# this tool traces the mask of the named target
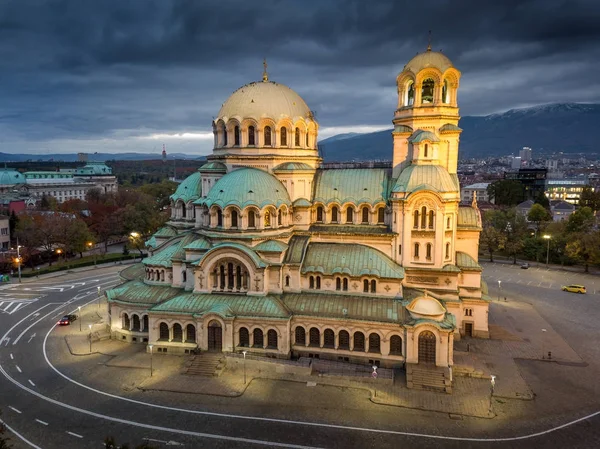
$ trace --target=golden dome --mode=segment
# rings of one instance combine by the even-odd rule
[[[312,118],[311,111],[305,102],[295,91],[284,85],[270,81],[263,81],[250,83],[239,88],[225,101],[218,114],[218,118],[226,121],[230,118],[237,117],[241,119],[250,118],[257,120],[264,118],[270,118],[276,121],[286,117],[294,120],[298,118]]]
[[[404,72],[409,70],[415,74],[426,68],[436,68],[443,73],[449,68],[453,68],[454,67],[451,61],[443,53],[428,50],[423,53],[421,53],[412,58],[404,67]]]
[[[408,310],[412,317],[416,319],[423,318],[431,319],[437,321],[441,321],[444,317],[446,310],[444,306],[435,298],[426,295],[414,299],[406,308]]]

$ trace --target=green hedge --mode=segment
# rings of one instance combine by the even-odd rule
[[[140,259],[139,254],[131,255],[133,254],[125,255],[116,253],[114,254],[107,254],[102,257],[98,257],[96,261],[87,259],[77,259],[70,261],[68,265],[64,263],[57,265],[50,266],[35,270],[22,271],[21,276],[24,278],[32,277],[45,274],[91,266],[118,262],[126,260]],[[12,276],[16,278],[16,271]],[[147,256],[145,253],[142,258]]]

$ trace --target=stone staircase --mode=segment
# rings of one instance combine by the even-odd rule
[[[226,359],[222,353],[215,353],[208,352],[192,356],[186,364],[185,374],[190,375],[195,375],[209,377],[219,377],[226,365]]]
[[[450,372],[448,368],[437,367],[433,365],[426,365],[406,364],[406,375],[407,387],[416,389],[438,391],[449,393],[451,393],[452,386],[451,388]]]

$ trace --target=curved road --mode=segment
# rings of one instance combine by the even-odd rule
[[[523,448],[536,447],[590,447],[600,440],[600,415],[590,408],[576,416],[553,417],[536,423],[498,419],[490,420],[466,419],[459,421],[452,420],[445,414],[431,413],[372,404],[361,392],[334,388],[307,389],[303,384],[273,382],[266,385],[267,401],[259,401],[243,397],[234,399],[129,391],[95,391],[93,384],[86,388],[86,375],[75,377],[73,373],[91,373],[102,368],[103,359],[75,358],[59,358],[67,329],[54,327],[61,316],[97,299],[97,288],[106,289],[119,283],[116,266],[18,285],[3,286],[0,291],[0,417],[12,431],[11,442],[16,448],[102,448],[105,436],[112,435],[122,444],[127,442],[134,446],[145,440],[157,447],[212,448],[286,447],[293,448],[396,448],[401,446],[418,447],[478,448],[499,447]],[[592,414],[566,427],[553,430],[557,425]]]

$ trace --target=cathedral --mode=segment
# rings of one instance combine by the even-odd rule
[[[463,336],[488,338],[488,298],[477,257],[481,218],[475,199],[470,206],[461,205],[457,166],[460,132],[457,96],[461,74],[444,54],[429,49],[411,59],[397,77],[398,103],[392,121],[392,167],[367,169],[323,169],[317,146],[319,126],[307,103],[291,88],[270,80],[265,68],[262,80],[241,86],[223,104],[213,124],[214,148],[206,163],[179,185],[171,200],[171,219],[145,243],[150,251],[137,275],[107,293],[111,315],[111,336],[116,339],[152,345],[155,352],[184,353],[199,351],[242,352],[273,358],[311,357],[390,367],[405,366],[409,385],[419,383],[418,369],[439,371],[447,385],[452,380],[453,342]]]

